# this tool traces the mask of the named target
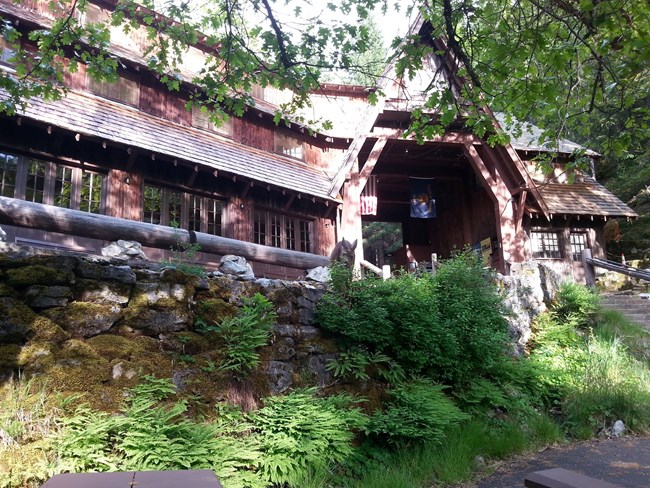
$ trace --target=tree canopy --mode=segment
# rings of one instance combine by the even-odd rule
[[[553,136],[568,133],[581,140],[599,138],[598,149],[618,154],[633,151],[649,139],[650,105],[650,5],[644,0],[549,0],[419,0],[414,4],[430,27],[428,35],[445,39],[445,51],[454,56],[462,83],[460,98],[430,85],[426,116],[416,118],[413,129],[424,138],[443,129],[460,114],[482,135],[490,126],[467,110],[467,106],[487,104],[517,120],[536,122],[553,131]],[[320,4],[302,0],[279,2],[268,0],[207,0],[201,3],[184,1],[120,0],[108,22],[83,22],[80,13],[87,9],[88,1],[50,2],[55,20],[49,28],[27,31],[5,19],[0,26],[6,45],[13,47],[15,73],[0,72],[0,85],[9,95],[0,101],[0,110],[12,113],[31,96],[54,98],[63,95],[63,73],[85,63],[90,76],[112,80],[121,62],[111,50],[108,23],[128,31],[145,25],[150,43],[144,57],[148,65],[173,89],[179,89],[178,67],[189,44],[201,44],[212,55],[204,69],[193,82],[203,89],[197,103],[206,103],[215,109],[241,113],[253,84],[295,90],[294,102],[280,108],[288,114],[294,106],[308,103],[307,93],[318,86],[326,71],[342,69],[369,75],[373,70],[362,67],[363,56],[376,42],[366,21],[375,8],[385,12],[388,0],[347,0]],[[408,76],[421,67],[425,56],[440,48],[423,42],[417,33],[403,40],[394,40],[392,59],[398,76]],[[38,46],[37,54],[29,44]]]

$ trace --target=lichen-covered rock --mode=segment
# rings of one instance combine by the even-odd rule
[[[74,337],[91,337],[106,331],[110,329],[121,317],[122,309],[118,305],[99,304],[83,302],[74,302],[65,307],[50,309],[43,312],[43,314],[55,322]]]
[[[128,285],[132,285],[136,283],[136,275],[133,269],[129,266],[124,265],[118,266],[110,265],[107,263],[100,264],[95,262],[84,260],[77,265],[76,272],[80,277],[88,279],[113,281]]]
[[[57,285],[67,285],[74,284],[75,280],[75,275],[70,269],[62,269],[38,264],[6,270],[6,279],[8,284],[15,287],[26,287],[34,285],[44,285],[48,286]]]
[[[188,311],[177,307],[171,307],[162,309],[142,309],[136,313],[131,313],[125,320],[125,324],[150,336],[155,336],[172,332],[177,332],[188,329],[193,321]]]
[[[230,275],[243,280],[254,280],[255,276],[253,272],[252,267],[246,260],[246,259],[240,256],[230,255],[226,255],[221,258],[219,270],[220,271],[225,274]]]
[[[336,358],[336,354],[324,354],[320,355],[313,355],[308,358],[308,371],[313,377],[317,385],[322,388],[332,383],[333,381],[333,374],[327,369],[327,365],[334,359]]]
[[[165,300],[174,300],[178,302],[186,302],[193,297],[193,287],[189,287],[185,285],[173,283],[156,282],[158,283],[142,282],[136,284],[131,300],[134,306],[151,306]]]
[[[268,365],[266,369],[269,381],[269,387],[270,393],[275,395],[287,391],[291,386],[293,382],[293,376],[295,367],[292,363],[281,361],[277,361],[273,360],[268,362]]]
[[[9,297],[0,297],[0,344],[6,343],[20,344],[24,343],[28,340],[38,340],[54,342],[61,342],[69,338],[69,335],[56,324],[47,318],[36,314],[28,307],[16,299]]]
[[[26,302],[30,307],[40,309],[56,307],[63,307],[67,305],[72,296],[72,289],[67,286],[55,286],[34,285],[26,289],[25,296]]]
[[[83,279],[78,279],[74,291],[74,297],[77,302],[90,302],[99,304],[126,305],[130,298],[132,286],[131,285],[115,282],[107,282],[95,280]]]
[[[331,277],[329,268],[324,266],[320,266],[313,269],[309,270],[306,276],[306,281],[314,281],[320,283],[328,283]]]
[[[142,245],[136,241],[118,240],[102,248],[101,253],[104,257],[123,259],[136,259],[147,260],[146,255],[142,249]]]
[[[290,337],[298,341],[313,340],[321,337],[322,335],[321,331],[317,327],[286,324],[276,324],[273,329],[274,334],[284,337]]]

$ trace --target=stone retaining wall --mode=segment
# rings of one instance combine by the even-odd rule
[[[280,393],[293,386],[330,384],[333,379],[325,367],[338,351],[334,341],[325,337],[314,324],[315,306],[327,286],[317,281],[286,281],[255,278],[244,261],[233,267],[233,258],[225,259],[223,269],[201,278],[143,261],[129,262],[120,259],[41,250],[0,242],[0,381],[19,371],[31,377],[46,377],[58,391],[88,391],[90,401],[110,409],[120,401],[124,387],[135,383],[142,375],[155,373],[173,378],[178,387],[216,400],[215,395],[235,396],[234,401],[243,403],[270,393]],[[235,380],[232,375],[217,368],[222,352],[194,330],[196,322],[218,323],[225,317],[235,314],[244,297],[260,293],[275,305],[277,319],[269,346],[261,352],[262,367],[245,380]],[[512,276],[498,278],[513,314],[510,318],[512,337],[520,354],[530,334],[530,320],[544,309],[544,301],[552,293],[537,263],[515,268]]]

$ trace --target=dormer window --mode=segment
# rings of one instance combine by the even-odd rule
[[[138,80],[123,75],[119,75],[116,81],[112,82],[103,80],[96,80],[89,77],[88,87],[90,91],[97,95],[134,106],[138,107],[140,92]]]
[[[299,159],[304,159],[304,149],[303,142],[296,138],[290,135],[276,131],[274,138],[274,151],[277,153],[293,157]]]

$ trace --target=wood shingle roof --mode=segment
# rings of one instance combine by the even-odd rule
[[[329,195],[330,179],[324,171],[293,159],[237,143],[206,131],[185,126],[156,117],[127,106],[87,94],[71,92],[63,99],[48,103],[36,98],[30,100],[28,108],[19,115],[42,123],[49,124],[87,136],[149,151],[153,153],[197,164],[229,174],[328,200],[333,200]]]
[[[638,214],[626,205],[622,201],[593,179],[589,177],[583,177],[582,181],[576,181],[571,184],[555,183],[539,184],[538,188],[551,214],[586,215],[614,217],[638,217]]]

